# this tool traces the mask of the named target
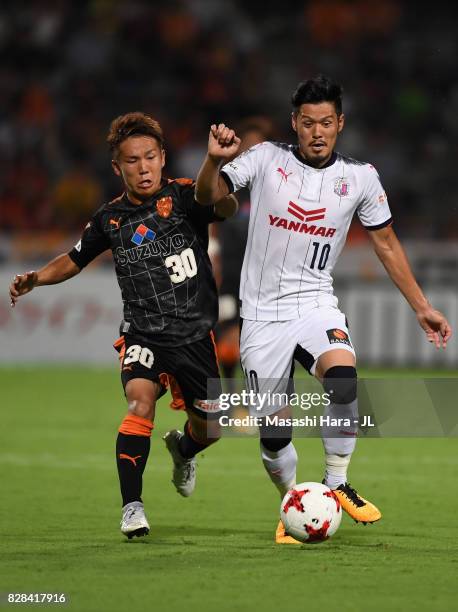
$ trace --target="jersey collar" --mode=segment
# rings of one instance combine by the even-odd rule
[[[294,145],[292,151],[297,160],[304,165],[315,170],[322,170],[334,164],[337,158],[337,154],[334,150],[326,164],[318,168],[307,163],[305,159],[300,155],[298,145]]]
[[[161,178],[161,186],[159,190],[155,192],[152,196],[140,204],[135,204],[131,202],[125,190],[124,194],[120,197],[124,198],[124,202],[128,204],[131,207],[135,207],[135,208],[149,204],[159,197],[160,197],[161,192],[173,182],[169,179]]]

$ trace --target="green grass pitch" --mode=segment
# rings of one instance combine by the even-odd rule
[[[144,485],[144,500],[151,527],[150,537],[128,542],[119,533],[120,505],[113,442],[126,407],[116,369],[28,368],[0,370],[2,421],[0,432],[1,528],[0,594],[5,602],[5,592],[65,592],[70,600],[64,610],[130,612],[139,610],[200,612],[258,610],[262,612],[289,610],[353,612],[451,610],[456,606],[457,543],[457,439],[360,439],[352,464],[350,482],[382,508],[383,521],[371,526],[355,525],[346,515],[337,534],[325,544],[306,546],[276,546],[272,540],[278,517],[279,501],[261,466],[257,439],[225,439],[198,457],[198,485],[192,498],[182,499],[171,485],[171,462],[160,436],[169,428],[182,426],[185,415],[169,410],[164,402],[158,409]],[[322,443],[315,439],[297,439],[299,480],[322,480]]]

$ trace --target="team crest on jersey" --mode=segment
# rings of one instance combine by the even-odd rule
[[[159,215],[164,218],[168,218],[172,212],[173,201],[171,196],[167,196],[157,200],[156,204],[156,208]]]
[[[340,197],[344,197],[349,196],[350,192],[350,187],[348,179],[344,177],[343,177],[336,179],[334,186],[334,193]]]
[[[345,344],[352,347],[348,334],[344,331],[335,327],[334,329],[330,329],[326,331],[328,339],[331,344],[340,343]]]

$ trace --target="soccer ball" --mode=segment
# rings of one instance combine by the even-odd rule
[[[282,500],[280,511],[281,518],[287,534],[304,543],[317,543],[325,541],[336,532],[341,522],[342,514],[341,506],[337,497],[327,486],[314,482],[304,482],[289,490]]]

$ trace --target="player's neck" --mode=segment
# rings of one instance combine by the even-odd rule
[[[295,146],[294,153],[297,159],[302,163],[307,165],[316,169],[322,169],[327,167],[331,165],[336,161],[337,155],[334,150],[330,154],[326,159],[317,161],[309,159],[303,154],[299,146]]]
[[[125,191],[128,202],[137,206],[143,204],[144,200],[139,199],[136,195],[128,191]]]

